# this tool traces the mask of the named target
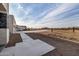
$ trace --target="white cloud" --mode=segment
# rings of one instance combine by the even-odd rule
[[[18,6],[16,13],[17,11],[18,15],[24,14],[22,15],[25,16],[21,18],[23,18],[29,14],[32,10],[33,9],[29,8],[24,9],[19,3]]]
[[[75,5],[76,4],[69,4],[65,3],[67,4],[61,4],[57,9],[53,10],[51,10],[45,17],[44,16],[38,24],[37,22],[37,26],[39,26],[39,25],[43,27],[44,26],[48,26],[49,24],[49,27],[57,26],[61,23],[59,22],[62,22],[64,25],[64,21],[59,19],[59,20],[56,18],[54,17],[57,15],[67,11],[72,9]],[[53,23],[53,26],[52,25]],[[58,24],[58,25],[57,25],[57,24]]]
[[[15,17],[17,25],[26,25],[26,23],[28,23],[28,21],[24,21],[26,20],[28,19],[24,19],[29,16],[29,19],[32,19],[32,17],[28,14],[33,11],[32,10],[31,8],[25,8],[24,10],[23,5],[22,7],[19,3],[17,4],[10,4],[10,10],[9,14],[13,14]],[[14,8],[12,8],[13,6],[17,8],[16,9]],[[14,11],[14,9],[15,9],[17,11]],[[29,22],[30,25],[30,23],[31,23],[33,22]]]
[[[69,4],[65,3],[67,4],[62,4],[56,9],[49,12],[48,15],[47,15],[42,19],[47,19],[47,18],[56,16],[57,15],[67,11],[71,9],[73,9],[71,8],[75,5],[73,4]]]
[[[10,4],[10,10],[9,14],[12,14],[16,16],[14,17],[18,17],[22,16],[22,18],[23,18],[29,14],[32,10],[33,9],[29,8],[24,9],[22,5],[18,3],[19,4]],[[16,6],[16,10],[15,8]],[[12,9],[12,7],[13,7],[13,8]],[[15,10],[14,11],[14,9],[15,9]]]
[[[23,9],[23,7],[20,4],[17,5],[17,10],[15,12],[20,15],[22,13],[23,15],[22,18],[18,18],[17,15],[14,12],[13,14],[15,15],[17,24],[19,24],[19,25],[25,25],[29,27],[47,27],[48,26],[48,27],[62,27],[62,26],[67,26],[67,25],[70,25],[71,26],[70,24],[74,23],[74,21],[71,22],[69,22],[69,19],[66,20],[61,20],[60,19],[58,20],[58,18],[54,17],[57,16],[57,15],[72,9],[75,6],[75,4],[68,4],[66,3],[66,4],[62,4],[58,6],[56,9],[53,10],[52,8],[51,8],[43,12],[43,13],[40,14],[40,15],[36,16],[38,18],[38,17],[42,17],[43,15],[45,15],[42,19],[37,19],[41,21],[37,22],[35,21],[35,17],[32,17],[31,15],[29,15],[30,12],[32,12],[32,9],[27,7],[26,10],[25,9]],[[28,18],[28,20],[26,20],[26,17]],[[45,13],[50,12],[48,14]],[[13,12],[11,11],[11,13]],[[75,21],[76,24],[76,21]],[[46,15],[45,15],[46,14]],[[68,23],[67,23],[68,22]],[[78,24],[78,23],[77,24]]]
[[[44,15],[49,12],[54,8],[50,8],[46,10],[39,15],[38,14],[37,18],[40,17],[44,16]]]

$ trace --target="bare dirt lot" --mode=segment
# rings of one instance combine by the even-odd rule
[[[71,42],[63,40],[60,39],[53,36],[54,37],[48,37],[50,36],[43,35],[39,33],[28,33],[28,35],[34,39],[39,39],[55,47],[56,47],[57,51],[46,53],[48,54],[44,54],[49,56],[52,55],[50,56],[56,55],[57,57],[57,55],[70,56],[79,56],[79,44],[78,44]]]
[[[8,47],[15,46],[16,43],[21,42],[22,42],[22,40],[20,34],[16,33],[14,34],[12,34],[10,35],[10,39],[7,45],[5,46]]]

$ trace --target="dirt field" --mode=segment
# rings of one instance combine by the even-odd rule
[[[56,47],[57,51],[54,51],[54,53],[52,52],[50,52],[44,55],[52,56],[54,55],[58,56],[57,55],[70,56],[79,56],[79,44],[76,44],[72,42],[67,42],[69,41],[62,40],[53,36],[52,38],[48,36],[43,35],[38,33],[28,33],[28,35],[34,39],[39,39],[55,47]]]
[[[8,47],[15,46],[16,43],[21,42],[22,42],[22,40],[20,36],[20,34],[11,34],[10,37],[9,43],[5,46]]]

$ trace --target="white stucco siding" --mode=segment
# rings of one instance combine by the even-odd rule
[[[7,44],[9,40],[9,29],[5,28],[0,28],[0,45],[5,44]],[[8,8],[7,10],[8,6],[5,2],[5,6],[3,3],[0,3],[0,13],[4,13],[8,14]],[[8,19],[6,18],[5,18],[6,20]],[[1,20],[3,20],[2,18]],[[7,5],[7,6],[6,7],[6,5]],[[3,17],[3,16],[2,15],[2,17]],[[0,25],[1,25],[1,24],[0,23]]]
[[[12,33],[17,30],[15,28],[16,24],[15,19],[13,15],[9,15],[7,21],[7,27],[8,27],[10,32]]]
[[[0,45],[5,44],[7,44],[9,40],[9,30],[7,29],[0,29]]]

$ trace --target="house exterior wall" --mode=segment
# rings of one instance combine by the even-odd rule
[[[13,31],[13,23],[12,19],[13,21],[13,16],[9,15],[8,16],[7,22],[8,20],[7,25],[7,26],[9,29],[10,33],[14,32]]]
[[[9,18],[7,24],[8,29],[9,28],[10,33],[12,33],[17,30],[15,28],[16,24],[15,19],[13,15],[9,15],[8,18]]]
[[[6,11],[5,7],[4,6],[1,2],[0,4],[0,11]]]
[[[0,28],[0,45],[7,44],[9,40],[9,29],[7,28]],[[1,2],[0,5],[0,13],[4,13],[2,14],[6,13],[6,16],[8,14],[7,10]],[[6,21],[3,21],[7,23],[7,16],[6,19],[5,17]],[[0,19],[0,20],[4,20],[5,19]],[[1,22],[0,25],[2,25]],[[1,15],[1,17],[2,17],[2,16]],[[7,24],[6,23],[6,25],[7,25]]]
[[[13,22],[13,33],[17,32],[16,31],[16,22],[14,17]]]
[[[7,44],[9,40],[9,30],[7,29],[0,29],[0,45]]]
[[[7,3],[3,3],[3,5],[5,8],[8,13],[9,11],[9,4]]]
[[[17,31],[21,31],[26,29],[26,26],[21,26],[17,25],[16,28]]]

